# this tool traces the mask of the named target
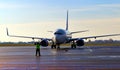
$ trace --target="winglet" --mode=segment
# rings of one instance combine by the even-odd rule
[[[6,28],[7,33],[7,37],[8,35],[9,37],[8,28]]]
[[[66,24],[66,30],[68,30],[68,11],[67,9],[67,13]]]

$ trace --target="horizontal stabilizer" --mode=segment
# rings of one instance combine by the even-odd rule
[[[71,34],[80,33],[90,31],[88,30],[82,30],[84,31],[79,31],[71,32]]]
[[[52,31],[47,31],[52,33],[54,32]]]

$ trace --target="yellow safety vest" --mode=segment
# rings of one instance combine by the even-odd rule
[[[40,44],[37,44],[36,47],[36,49],[40,49]]]

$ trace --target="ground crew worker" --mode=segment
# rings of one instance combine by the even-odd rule
[[[38,42],[35,43],[36,47],[36,56],[41,56],[40,51],[40,43]]]

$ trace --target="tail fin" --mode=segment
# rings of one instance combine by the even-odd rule
[[[9,37],[8,28],[6,28],[7,33],[7,37],[8,35]]]
[[[67,13],[66,24],[66,30],[68,30],[68,11],[67,9]]]

